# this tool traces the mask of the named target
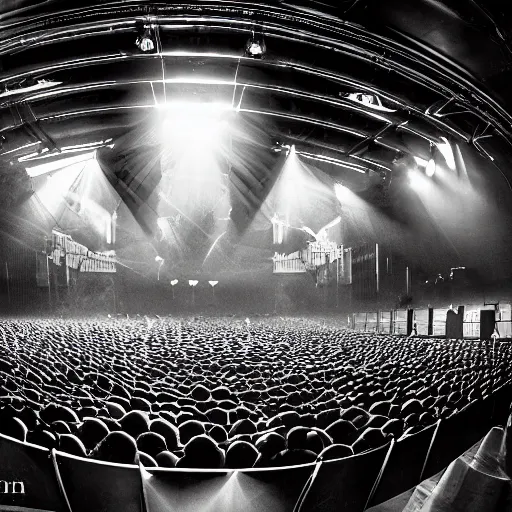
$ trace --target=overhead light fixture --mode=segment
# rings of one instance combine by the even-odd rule
[[[188,281],[190,286],[193,287],[194,287],[198,284],[198,280],[190,280]]]
[[[245,51],[246,55],[249,57],[257,59],[257,58],[261,58],[265,55],[266,51],[266,45],[262,34],[255,34],[253,29],[251,36],[246,44]]]
[[[277,141],[272,145],[271,150],[273,152],[278,153],[282,152],[285,146],[281,143],[281,142]]]
[[[155,39],[151,27],[145,26],[142,35],[137,36],[136,42],[136,46],[142,51],[146,53],[151,52],[155,50]]]
[[[290,153],[294,153],[296,152],[295,145],[285,144],[281,142],[278,141],[274,143],[275,144],[271,147],[271,151],[278,153],[285,152],[287,157]]]
[[[358,103],[375,110],[387,112],[396,112],[396,110],[384,106],[380,98],[376,94],[356,92],[357,93],[350,93],[346,95],[346,98],[354,102]]]
[[[19,94],[24,94],[35,91],[48,88],[55,87],[62,84],[62,82],[50,81],[42,79],[32,84],[25,86],[21,84],[11,89],[6,89],[0,93],[0,98],[11,96]]]

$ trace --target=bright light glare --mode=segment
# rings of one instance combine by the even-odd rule
[[[157,220],[157,224],[160,229],[163,230],[167,227],[168,227],[168,222],[166,217],[159,217]]]
[[[450,144],[446,138],[442,137],[445,142],[437,145],[437,147],[445,159],[446,163],[450,170],[455,171],[456,169],[456,165],[454,155],[452,148]]]
[[[203,102],[181,101],[174,101],[164,104],[159,104],[158,107],[162,110],[170,112],[182,113],[182,115],[202,116],[207,115],[216,115],[233,110],[233,107],[231,103],[221,102]]]
[[[171,286],[173,286],[177,285],[179,281],[177,279],[173,279],[175,280],[170,281]]]
[[[195,147],[199,154],[204,147],[215,149],[220,143],[226,128],[227,124],[223,114],[232,110],[232,104],[214,103],[197,103],[175,102],[164,106],[167,113],[163,126],[163,142],[181,150],[185,150]]]
[[[95,159],[95,152],[93,151],[76,156],[58,160],[51,162],[30,167],[26,167],[26,171],[28,175],[32,178],[52,172],[64,169],[74,164],[91,160]]]
[[[247,50],[249,54],[250,54],[254,56],[263,54],[263,49],[261,45],[260,44],[256,42],[251,42],[253,43],[250,43]]]
[[[146,52],[154,50],[154,43],[152,39],[148,37],[144,37],[139,41],[139,46],[142,51]]]
[[[335,183],[334,188],[335,194],[339,202],[343,204],[347,199],[349,195],[349,189],[343,185],[339,183]]]
[[[432,177],[433,177],[436,171],[436,164],[434,159],[432,157],[428,162],[427,166],[426,167],[426,175],[431,178]]]
[[[413,157],[417,165],[424,168],[427,167],[429,161],[417,156],[415,156]]]
[[[211,286],[213,287],[218,284],[218,281],[208,281]]]
[[[190,286],[193,287],[195,287],[198,283],[198,281],[196,280],[190,280],[188,281]]]
[[[163,263],[164,259],[158,255],[155,257],[155,261],[161,263]]]
[[[408,174],[410,186],[415,190],[421,190],[423,187],[425,179],[423,175],[419,172],[415,170],[409,170]]]

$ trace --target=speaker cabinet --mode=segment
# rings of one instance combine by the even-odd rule
[[[496,314],[495,309],[491,310],[480,310],[480,339],[485,340],[490,340],[495,328]]]

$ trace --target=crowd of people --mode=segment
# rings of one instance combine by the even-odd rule
[[[473,402],[483,399],[508,379],[512,355],[509,344],[456,340],[408,338],[355,332],[341,327],[333,320],[279,318],[241,319],[180,319],[140,317],[86,320],[17,319],[0,321],[0,433],[17,439],[83,457],[119,463],[141,463],[147,467],[212,468],[240,468],[285,466],[339,458],[369,450],[405,435],[411,435],[442,418],[455,414]]]

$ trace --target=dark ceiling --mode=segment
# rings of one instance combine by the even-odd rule
[[[237,116],[267,130],[270,138],[296,144],[299,149],[377,172],[392,170],[396,158],[409,153],[428,159],[431,142],[450,141],[469,144],[506,171],[512,150],[512,95],[509,91],[512,59],[512,25],[506,17],[502,0],[461,0],[361,0],[278,2],[188,2],[61,0],[1,0],[0,11],[0,164],[39,152],[63,155],[70,146],[115,139],[150,119],[157,103],[178,99],[224,102],[240,107]],[[251,58],[243,51],[253,31],[263,34],[267,52],[262,59]],[[134,42],[145,26],[151,27],[156,39],[155,52],[143,53]],[[380,100],[380,109],[348,96],[361,92]]]

